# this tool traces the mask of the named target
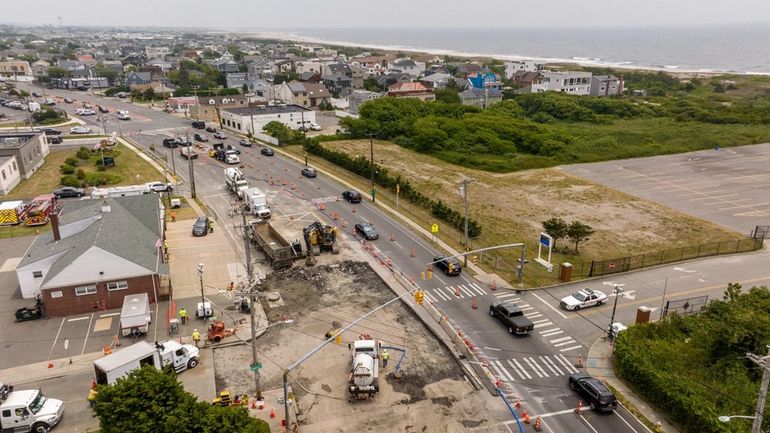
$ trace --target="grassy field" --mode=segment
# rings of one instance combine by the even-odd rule
[[[537,240],[542,228],[541,222],[553,216],[560,216],[568,222],[578,220],[592,226],[597,232],[582,246],[576,256],[566,240],[557,241],[557,250],[552,258],[552,263],[568,262],[576,264],[586,261],[612,258],[683,247],[712,241],[738,239],[741,235],[658,204],[646,201],[565,173],[557,169],[540,169],[501,174],[470,169],[450,164],[428,155],[417,153],[385,141],[374,141],[374,151],[376,163],[409,180],[424,193],[441,200],[458,210],[462,210],[462,202],[457,190],[458,182],[464,177],[475,179],[469,188],[469,214],[483,226],[482,237],[472,240],[471,249],[523,241],[527,246],[526,284],[531,287],[556,283],[557,271],[550,273],[532,260],[537,255]],[[424,209],[400,199],[399,211],[428,230],[434,221],[441,226],[440,238],[461,251],[462,233],[435,219]],[[481,262],[488,269],[513,281],[518,251],[502,251],[495,254],[482,256]],[[310,164],[332,172],[365,191],[369,191],[369,180],[346,172],[319,158],[310,156]],[[369,140],[347,140],[324,143],[324,145],[353,155],[369,155]],[[377,199],[395,208],[395,194],[377,189]],[[290,146],[285,149],[299,158],[305,156],[300,146]]]

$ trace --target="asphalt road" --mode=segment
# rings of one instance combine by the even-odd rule
[[[626,290],[618,302],[616,321],[632,323],[639,305],[659,309],[665,290],[666,299],[679,299],[696,295],[720,296],[728,281],[740,281],[746,285],[767,284],[770,280],[765,252],[735,257],[722,257],[657,268],[533,292],[522,293],[495,291],[467,276],[448,277],[435,271],[431,280],[420,280],[419,275],[437,252],[433,245],[383,213],[368,201],[354,205],[336,199],[344,188],[322,173],[315,179],[299,178],[302,164],[281,156],[261,157],[258,147],[242,148],[241,160],[245,174],[266,192],[275,218],[295,218],[304,222],[316,218],[333,223],[332,212],[349,223],[344,236],[352,236],[352,225],[359,221],[371,221],[380,233],[380,239],[373,243],[403,273],[414,277],[432,302],[479,347],[493,371],[505,384],[507,398],[512,404],[520,400],[531,416],[543,416],[544,432],[643,432],[643,428],[623,409],[607,416],[586,412],[580,418],[571,411],[577,406],[578,398],[567,386],[567,376],[577,371],[574,365],[579,354],[585,359],[589,347],[609,324],[614,298],[606,305],[577,312],[567,312],[559,309],[557,300],[579,288],[590,287],[610,293],[616,284]],[[134,119],[121,123],[121,133],[147,150],[151,145],[172,164],[183,179],[187,180],[187,167],[179,164],[178,153],[171,160],[171,150],[162,147],[161,139],[179,134],[193,133],[189,120],[110,98],[101,99],[75,91],[75,98],[103,104],[113,112],[115,108],[128,108]],[[193,162],[197,192],[220,217],[227,214],[232,199],[224,188],[223,164],[203,155]],[[521,337],[510,336],[488,313],[488,306],[495,298],[517,302],[536,325],[534,335]],[[223,219],[221,225],[236,235],[241,232]],[[96,118],[85,118],[86,123],[96,127]],[[471,307],[473,297],[479,302],[477,310]],[[107,132],[118,125],[108,122]],[[237,146],[235,137],[225,142]],[[319,210],[317,203],[324,203],[326,210]],[[179,189],[190,188],[186,181]]]

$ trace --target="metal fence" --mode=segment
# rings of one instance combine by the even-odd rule
[[[696,297],[667,301],[662,313],[663,318],[664,317],[671,313],[687,315],[699,312],[708,302],[708,296],[700,296]]]
[[[580,263],[573,267],[573,276],[588,277],[593,277],[625,272],[632,270],[672,263],[698,258],[754,251],[762,248],[764,236],[702,244],[638,255]]]

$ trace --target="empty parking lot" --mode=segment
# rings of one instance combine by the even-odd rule
[[[767,168],[770,164],[770,144],[762,144],[723,149],[713,149],[682,154],[564,166],[560,169],[641,198],[661,203],[670,207],[747,235],[758,225],[770,225],[770,172]]]

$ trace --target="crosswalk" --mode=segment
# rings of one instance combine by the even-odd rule
[[[452,286],[446,286],[442,288],[436,288],[425,290],[427,300],[434,303],[439,302],[446,302],[459,299],[469,298],[486,295],[488,292],[478,284],[474,283],[465,284]]]
[[[562,353],[576,350],[584,347],[572,337],[564,334],[566,333],[562,328],[554,326],[554,323],[540,312],[534,310],[534,307],[524,301],[519,294],[507,292],[494,295],[496,299],[515,303],[533,323],[535,327],[535,331],[546,341],[555,347]]]
[[[168,135],[174,138],[178,132],[184,131],[188,128],[184,127],[170,127],[168,128],[164,128],[148,130],[143,130],[127,132],[123,135],[131,136],[142,135]]]
[[[518,380],[524,381],[539,378],[558,377],[578,373],[578,369],[572,365],[565,355],[561,354],[556,354],[552,355],[536,355],[512,359],[489,359],[488,362],[489,367],[500,380],[504,382],[514,382]]]

